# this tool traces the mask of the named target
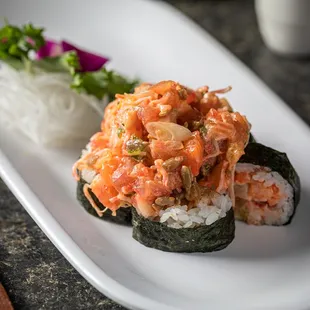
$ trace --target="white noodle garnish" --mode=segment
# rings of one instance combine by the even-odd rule
[[[107,103],[107,99],[100,101],[94,97],[84,94],[79,94],[70,88],[70,76],[64,73],[53,73],[37,72],[34,74],[29,74],[23,71],[17,71],[5,64],[1,64],[0,71],[0,108],[1,120],[6,126],[18,129],[32,140],[38,144],[46,146],[61,146],[75,143],[75,142],[88,139],[94,133],[99,130],[104,108]]]

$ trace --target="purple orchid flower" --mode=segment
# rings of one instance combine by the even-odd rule
[[[80,61],[81,71],[86,72],[96,71],[100,69],[109,59],[105,57],[99,56],[99,55],[84,51],[78,48],[70,43],[66,41],[57,42],[52,40],[46,40],[46,44],[37,52],[36,57],[38,59],[49,57],[53,57],[58,56],[65,52],[72,51],[76,51]]]

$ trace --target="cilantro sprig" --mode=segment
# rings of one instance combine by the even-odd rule
[[[34,51],[35,52],[39,50],[45,43],[43,35],[44,28],[38,28],[34,27],[31,23],[25,25],[19,28],[11,25],[6,22],[5,26],[0,29],[0,59],[17,69],[21,69],[25,64],[29,60],[30,52]]]
[[[132,92],[134,88],[137,84],[139,80],[129,80],[120,75],[112,70],[108,70],[104,67],[97,71],[89,72],[79,72],[79,63],[77,54],[72,53],[65,58],[68,67],[73,79],[71,86],[74,89],[79,92],[90,94],[98,98],[98,99],[102,99],[105,95],[109,96],[111,100],[114,99],[115,94],[119,94],[128,93]]]

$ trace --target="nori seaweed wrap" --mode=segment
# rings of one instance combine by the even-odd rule
[[[181,228],[177,229],[169,227],[165,224],[147,219],[138,214],[136,210],[132,208],[133,217],[132,221],[133,227],[133,238],[135,239],[145,246],[169,252],[184,252],[188,253],[195,252],[209,252],[222,250],[228,246],[234,239],[235,227],[234,213],[232,209],[229,210],[224,218],[222,218],[210,225],[203,225],[192,228]]]
[[[83,192],[83,188],[86,183],[84,180],[80,179],[81,180],[77,182],[77,189],[76,196],[77,194],[77,199],[86,211],[90,214],[100,219],[111,222],[124,225],[131,225],[132,216],[131,209],[130,207],[124,208],[120,208],[116,211],[116,215],[114,216],[112,215],[112,211],[108,209],[104,212],[102,216],[100,217],[96,211],[91,205],[89,201],[85,196]],[[105,208],[100,202],[96,196],[92,193],[91,189],[89,189],[89,192],[92,198],[98,207],[102,210],[106,209]]]
[[[295,211],[300,199],[300,180],[294,168],[290,162],[286,154],[273,149],[258,143],[249,143],[245,150],[245,154],[240,159],[236,167],[235,180],[236,205],[235,210],[235,217],[250,224],[260,225],[264,224],[269,225],[284,225],[290,223],[295,213]]]

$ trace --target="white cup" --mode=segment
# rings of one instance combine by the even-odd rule
[[[255,0],[255,7],[259,26],[262,37],[266,45],[274,52],[285,55],[298,56],[306,56],[310,55],[310,0]]]

